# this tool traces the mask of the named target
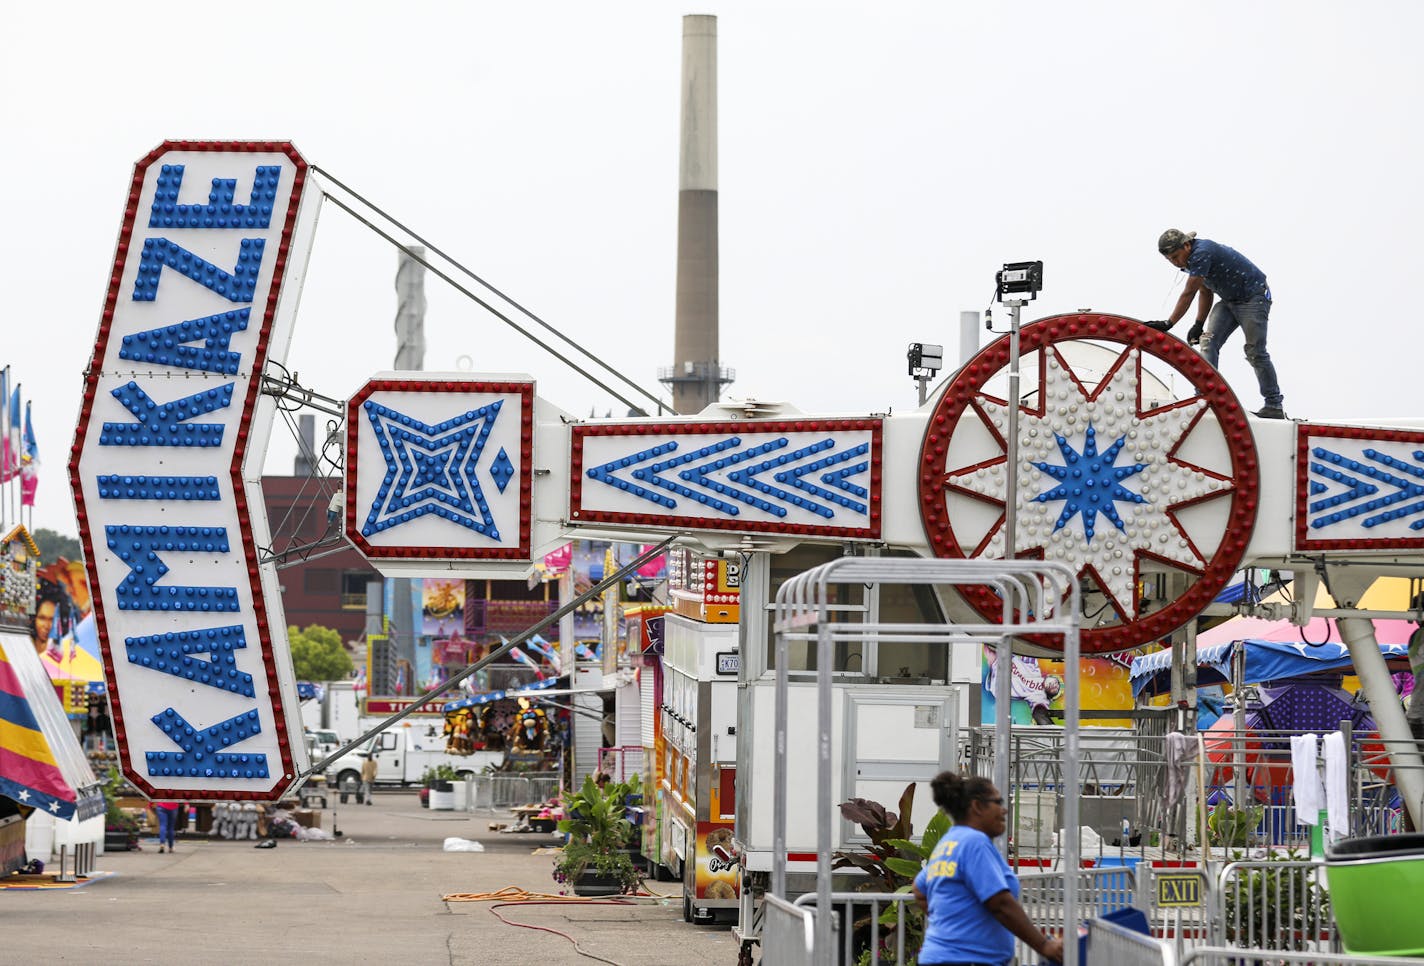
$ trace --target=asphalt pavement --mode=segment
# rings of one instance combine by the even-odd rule
[[[650,964],[736,964],[738,951],[727,927],[683,923],[680,898],[550,904],[449,901],[452,894],[490,893],[509,888],[541,893],[559,892],[549,872],[555,857],[531,853],[557,844],[553,835],[496,833],[487,826],[507,816],[423,809],[415,791],[380,791],[370,806],[333,803],[339,839],[315,842],[279,839],[276,849],[194,835],[180,838],[173,854],[158,854],[155,839],[143,839],[140,852],[111,852],[97,858],[97,871],[114,873],[76,889],[0,890],[0,961],[93,964],[175,964],[209,966],[248,963],[439,964],[491,966],[606,962],[627,966]],[[445,852],[442,845],[449,836],[481,842],[484,852]],[[677,883],[649,883],[649,889],[673,895]]]

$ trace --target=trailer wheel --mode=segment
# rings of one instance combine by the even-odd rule
[[[683,918],[685,922],[690,923],[694,922],[694,911],[693,898],[695,894],[695,865],[684,862],[682,872]]]
[[[340,773],[337,780],[337,784],[339,791],[339,803],[347,803],[349,795],[356,794],[358,803],[364,798],[360,791],[360,774],[353,770],[347,770]]]

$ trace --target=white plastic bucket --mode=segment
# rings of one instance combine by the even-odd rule
[[[1057,828],[1057,796],[1055,792],[1020,791],[1014,801],[1014,842],[1020,852],[1052,851],[1054,833]]]
[[[455,799],[456,793],[453,789],[449,791],[442,791],[431,789],[429,796],[429,808],[432,810],[453,810],[455,807]]]

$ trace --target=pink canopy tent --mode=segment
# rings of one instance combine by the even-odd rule
[[[1298,627],[1287,620],[1272,621],[1255,618],[1235,617],[1197,635],[1197,647],[1201,647],[1241,640],[1265,640],[1281,642],[1304,641],[1315,644],[1341,640],[1333,618],[1315,617],[1305,627]],[[1405,611],[1409,609],[1410,579],[1398,577],[1382,577],[1375,581],[1359,602],[1361,609]],[[1415,622],[1399,619],[1374,620],[1376,639],[1381,644],[1405,644],[1416,627]],[[1318,589],[1314,606],[1318,609],[1336,607],[1323,586]],[[1266,598],[1266,602],[1285,602],[1287,598],[1279,592]]]

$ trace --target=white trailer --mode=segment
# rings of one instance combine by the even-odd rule
[[[343,802],[359,788],[362,764],[366,756],[374,755],[377,765],[375,784],[404,787],[420,783],[428,769],[443,765],[450,766],[462,780],[500,766],[504,759],[504,752],[479,751],[467,756],[450,755],[445,749],[445,740],[434,725],[405,723],[401,726],[378,733],[366,742],[330,764],[326,770],[328,784],[339,791]]]

